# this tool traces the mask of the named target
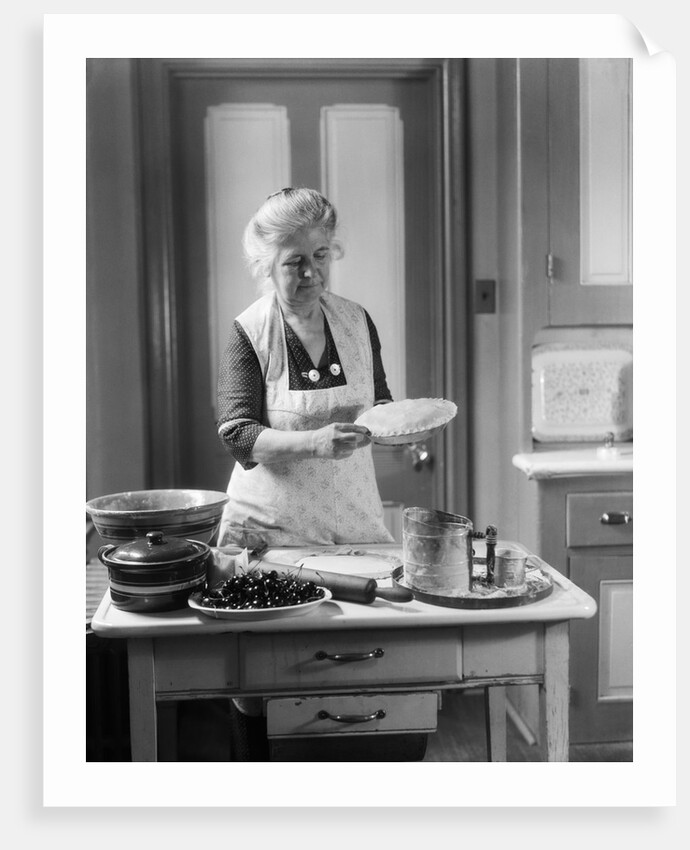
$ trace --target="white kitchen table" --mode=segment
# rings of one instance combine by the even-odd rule
[[[487,698],[488,758],[493,761],[506,760],[506,686],[538,683],[540,691],[542,734],[547,761],[568,761],[569,620],[591,618],[597,610],[595,600],[543,561],[540,567],[553,578],[553,592],[546,598],[520,606],[489,609],[468,609],[437,606],[416,600],[401,604],[379,599],[368,605],[330,599],[302,616],[262,620],[213,619],[191,609],[152,614],[136,614],[115,608],[107,591],[92,620],[91,629],[101,637],[126,639],[128,654],[131,748],[133,762],[157,760],[157,704],[168,701],[222,697],[262,697],[265,701],[269,738],[294,738],[324,735],[434,732],[440,694],[447,690],[484,688]],[[400,545],[366,547],[402,557]],[[263,558],[271,561],[270,549]]]

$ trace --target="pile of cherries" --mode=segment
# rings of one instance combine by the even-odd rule
[[[312,581],[304,581],[292,576],[281,576],[275,570],[269,573],[254,570],[247,572],[239,573],[227,579],[221,584],[211,589],[206,587],[200,601],[205,607],[227,609],[260,609],[286,607],[302,604],[323,598],[325,592]]]

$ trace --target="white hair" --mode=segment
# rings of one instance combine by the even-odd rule
[[[333,205],[318,191],[307,188],[286,188],[270,195],[253,216],[244,231],[242,242],[245,259],[254,278],[260,281],[269,276],[277,253],[288,239],[301,230],[322,228],[327,238],[333,259],[342,256],[342,246],[336,240],[337,214]]]

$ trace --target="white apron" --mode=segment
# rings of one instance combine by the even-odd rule
[[[261,463],[247,471],[236,462],[227,489],[229,497],[221,522],[218,545],[236,545],[246,547],[394,542],[383,521],[383,509],[375,476],[371,445],[355,450],[350,458],[335,460],[317,458]],[[256,352],[264,375],[267,425],[277,430],[314,430],[335,422],[351,422],[374,404],[373,359],[370,337],[364,310],[353,302],[330,293],[321,296],[321,305],[329,325],[347,382],[344,386],[303,391],[289,389],[288,357],[282,316],[275,294],[271,293],[258,300],[238,317]]]

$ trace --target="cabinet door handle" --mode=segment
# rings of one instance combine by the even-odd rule
[[[383,657],[384,651],[381,647],[369,652],[361,653],[353,653],[329,654],[324,651],[317,651],[314,657],[318,660],[330,660],[338,662],[350,662]]]
[[[632,518],[627,511],[613,511],[609,512],[605,512],[601,517],[600,520],[601,524],[610,525],[628,524],[632,522]]]
[[[385,718],[386,714],[385,710],[379,709],[368,715],[346,715],[332,714],[325,710],[319,710],[317,717],[322,720],[327,719],[343,723],[353,723],[368,722],[374,720]]]

